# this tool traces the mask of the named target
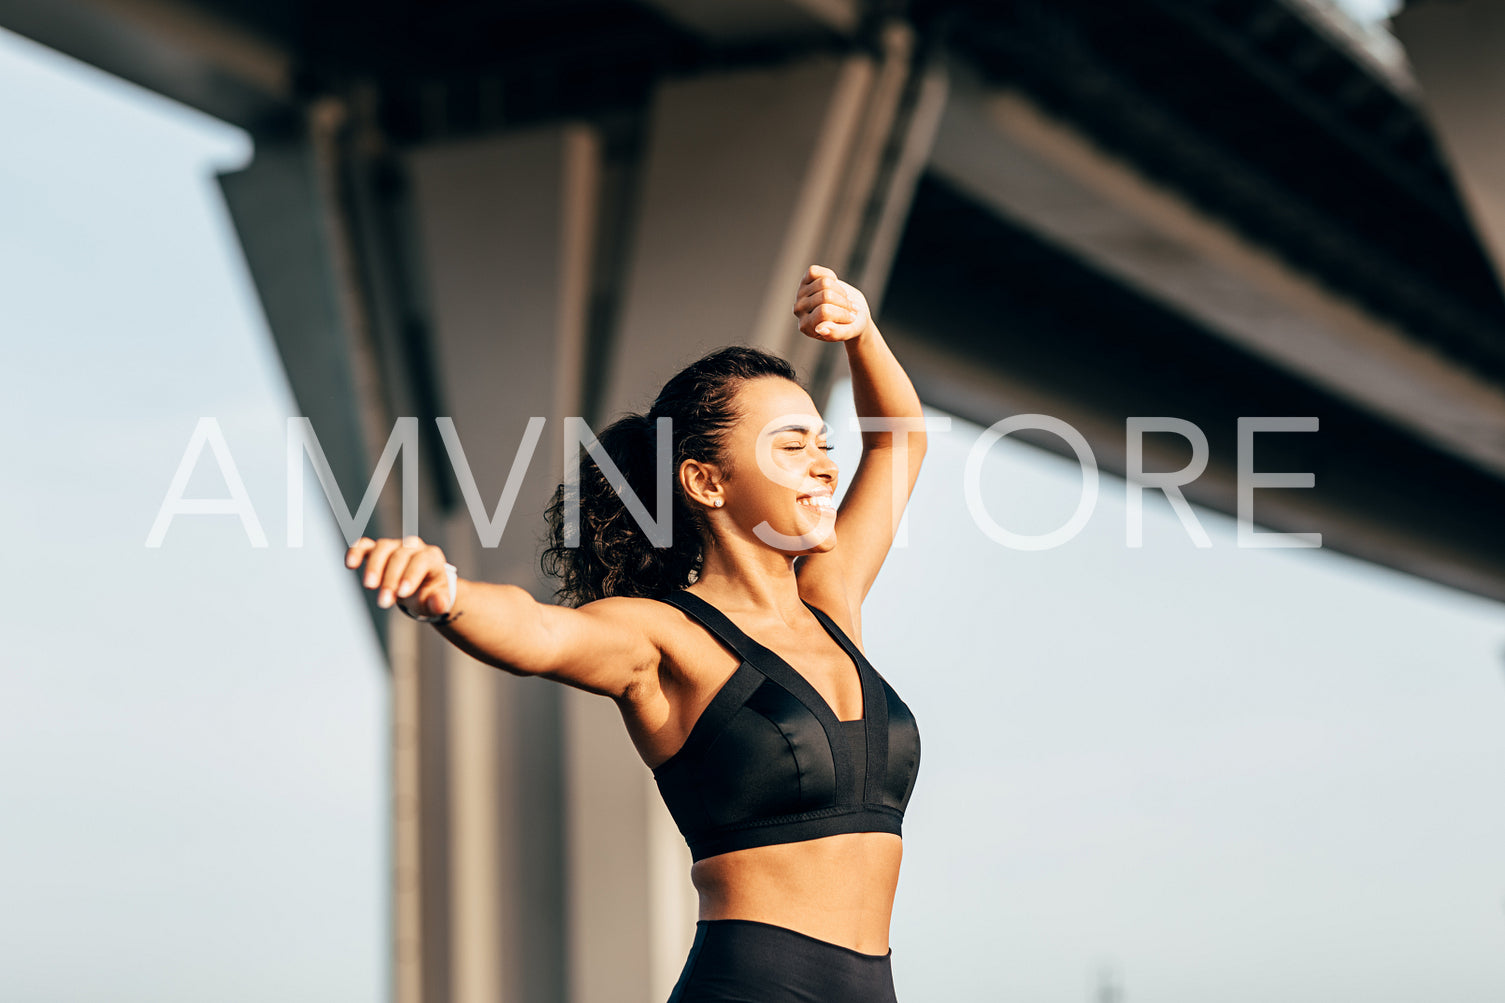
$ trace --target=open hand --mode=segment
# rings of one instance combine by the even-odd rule
[[[871,322],[869,307],[862,293],[853,286],[839,279],[831,269],[818,265],[811,265],[799,285],[794,312],[802,333],[818,340],[834,342],[845,341],[861,336]]]
[[[366,588],[380,588],[377,605],[387,609],[397,599],[415,598],[403,604],[411,611],[415,610],[422,615],[443,615],[450,605],[450,589],[445,568],[447,562],[441,549],[437,545],[426,544],[417,536],[409,536],[401,540],[386,538],[375,540],[363,537],[348,549],[345,560],[347,568],[356,569],[365,561],[363,584]]]

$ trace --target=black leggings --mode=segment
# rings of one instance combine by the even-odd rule
[[[892,950],[883,956],[866,954],[776,925],[741,919],[698,920],[695,938],[685,965],[667,1003],[897,1003],[891,969]]]

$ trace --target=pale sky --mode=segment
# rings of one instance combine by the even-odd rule
[[[1402,0],[1335,0],[1335,6],[1341,8],[1356,20],[1366,23],[1374,23],[1390,17],[1397,13],[1403,6]]]
[[[309,516],[305,549],[283,546],[283,422],[294,406],[211,175],[251,156],[246,135],[0,31],[0,311],[9,484],[0,513],[16,527],[0,597],[9,645],[0,682],[0,984],[12,1001],[378,1000],[387,993],[386,692],[378,650],[331,521]],[[1505,996],[1505,617],[1503,606],[1322,551],[1239,550],[1229,518],[1197,510],[1215,546],[1196,550],[1163,500],[1147,499],[1144,548],[1125,547],[1123,482],[1104,474],[1094,517],[1070,544],[1031,554],[992,543],[973,525],[962,498],[962,466],[981,429],[959,421],[933,441],[909,514],[909,547],[894,551],[863,611],[867,654],[916,713],[924,746],[891,936],[900,999],[1086,1002],[1104,977],[1121,986],[1123,1003],[1496,1002]],[[159,550],[143,544],[198,417],[217,416],[272,546],[255,550],[230,516],[180,517]],[[1054,529],[1073,511],[1081,481],[1076,464],[1008,440],[989,453],[982,489],[995,519],[1022,533]],[[824,411],[844,469],[857,457],[845,387]],[[224,483],[208,468],[192,481],[190,496],[223,496]]]

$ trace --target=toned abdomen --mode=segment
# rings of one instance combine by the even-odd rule
[[[780,926],[866,954],[883,955],[889,950],[888,934],[902,855],[902,838],[889,833],[849,833],[810,840],[745,849],[702,859],[691,867],[691,879],[699,894],[699,920],[736,918],[754,920]]]

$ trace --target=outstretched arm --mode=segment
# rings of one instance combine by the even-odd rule
[[[434,625],[452,643],[481,662],[518,676],[540,676],[619,700],[628,697],[633,687],[656,673],[661,651],[647,630],[640,599],[609,597],[575,608],[539,603],[522,587],[458,579],[451,620]],[[365,588],[379,589],[378,604],[387,607],[400,598],[411,608],[432,615],[451,613],[443,551],[412,536],[403,540],[362,538],[346,552],[346,567],[361,568]]]
[[[847,352],[857,415],[871,424],[891,426],[863,428],[861,460],[839,509],[836,521],[837,546],[829,552],[804,556],[797,571],[803,589],[844,600],[855,618],[887,555],[904,508],[914,487],[926,447],[922,407],[913,385],[879,332],[863,295],[823,266],[811,266],[800,286],[795,309],[803,333],[818,340],[843,342]]]

